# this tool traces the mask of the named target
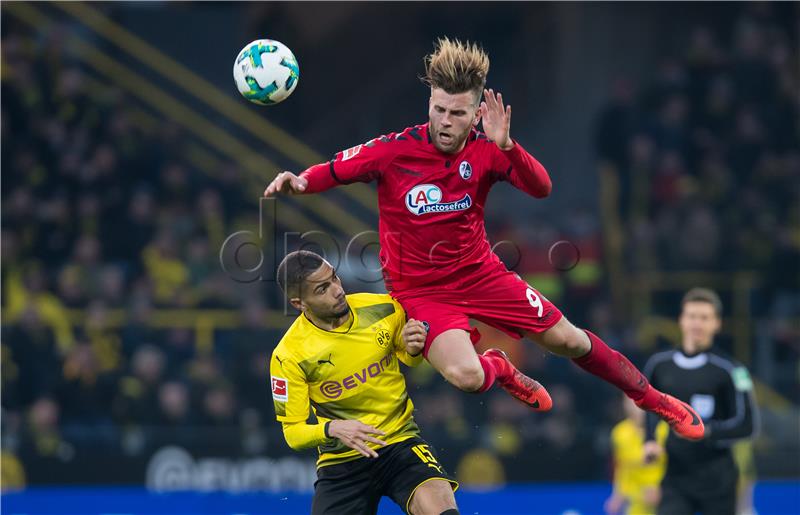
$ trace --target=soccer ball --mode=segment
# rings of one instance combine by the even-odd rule
[[[252,41],[239,52],[233,67],[234,80],[239,91],[246,99],[261,105],[270,105],[278,103],[286,99],[296,87],[299,80],[299,68],[296,58],[288,47],[278,41],[266,39]]]

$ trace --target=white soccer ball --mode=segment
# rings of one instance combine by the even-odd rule
[[[259,39],[248,44],[238,54],[233,67],[234,80],[239,91],[246,99],[261,105],[270,105],[278,103],[286,99],[295,89],[299,80],[299,68],[296,58],[288,47],[278,41],[266,39]]]

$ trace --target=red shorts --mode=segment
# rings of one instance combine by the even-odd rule
[[[513,272],[507,270],[502,263],[488,263],[446,284],[428,285],[424,287],[390,292],[401,304],[409,317],[426,323],[428,333],[423,353],[427,357],[431,343],[442,332],[452,329],[462,329],[471,333],[473,343],[477,343],[479,336],[469,325],[469,318],[475,319],[500,330],[517,339],[521,338],[528,332],[540,333],[554,326],[563,316],[559,309]]]

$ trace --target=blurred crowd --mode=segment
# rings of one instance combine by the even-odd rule
[[[774,378],[784,392],[794,397],[800,346],[797,320],[800,315],[800,78],[797,32],[792,32],[792,20],[781,18],[773,3],[745,4],[730,33],[704,26],[694,27],[683,51],[658,61],[654,79],[637,84],[620,77],[614,86],[613,99],[597,119],[595,142],[601,165],[614,172],[619,180],[619,216],[624,234],[623,270],[644,275],[664,271],[721,272],[730,278],[739,272],[755,272],[755,286],[748,301],[753,316],[767,321],[757,331],[776,344],[771,359],[786,365],[783,375]],[[726,315],[731,316],[733,302],[728,302]],[[762,344],[754,334],[751,345]]]
[[[282,331],[267,324],[266,308],[275,297],[230,280],[216,258],[222,241],[258,208],[242,187],[242,174],[235,164],[223,160],[208,173],[199,171],[186,157],[186,134],[175,124],[159,119],[155,124],[120,90],[98,83],[66,49],[64,29],[36,35],[3,29],[2,132],[2,413],[3,447],[27,464],[37,460],[67,463],[84,453],[118,452],[131,457],[175,441],[207,449],[216,444],[254,456],[273,444],[284,451],[267,390],[267,359]],[[625,222],[627,267],[633,270],[765,270],[756,314],[772,316],[774,323],[800,311],[798,261],[800,242],[800,171],[797,43],[764,7],[757,6],[741,19],[733,34],[721,34],[706,26],[695,29],[683,54],[663,61],[653,81],[639,85],[620,79],[611,102],[598,118],[596,141],[601,164],[613,166],[621,180],[620,218]],[[479,397],[462,394],[443,382],[427,365],[409,372],[409,387],[425,437],[436,444],[443,462],[466,483],[493,483],[523,479],[596,479],[604,476],[607,431],[620,415],[616,391],[576,369],[568,360],[547,358],[541,350],[509,341],[488,327],[480,327],[486,341],[499,342],[525,370],[547,385],[559,410],[535,417],[500,391]],[[546,224],[512,225],[497,219],[487,220],[493,241],[526,242],[503,257],[576,321],[591,328],[642,364],[645,357],[632,340],[630,327],[615,321],[604,297],[601,226],[592,211],[577,209],[557,228]],[[214,331],[210,344],[202,344],[192,325],[157,316],[163,308],[237,310],[240,328]],[[577,267],[570,247],[563,249],[564,268],[555,271],[547,255],[553,241],[564,238],[582,251]],[[797,361],[799,337],[787,326],[776,331],[788,359]],[[518,462],[518,455],[537,455],[535,471]]]
[[[620,174],[620,215],[627,224],[629,247],[627,268],[638,271],[671,270],[735,271],[740,270],[791,270],[791,258],[797,257],[797,232],[800,227],[800,200],[797,180],[800,175],[799,118],[800,73],[796,40],[792,40],[766,4],[758,4],[736,24],[730,45],[709,27],[695,27],[684,55],[660,61],[654,81],[637,86],[621,78],[615,86],[614,99],[600,117],[595,135],[600,158],[613,164]],[[797,287],[797,283],[785,285],[784,278],[768,277],[774,286]]]
[[[142,124],[142,114],[121,91],[97,83],[66,50],[65,31],[57,30],[33,37],[9,30],[3,33],[2,134],[3,145],[2,232],[2,396],[4,449],[16,450],[23,456],[39,455],[68,459],[79,449],[107,445],[118,449],[126,431],[134,431],[128,445],[142,447],[148,440],[137,433],[141,427],[258,426],[265,417],[266,357],[278,334],[266,328],[265,302],[256,289],[231,281],[219,266],[218,251],[231,227],[242,227],[237,216],[258,205],[245,203],[237,167],[226,161],[209,177],[187,163],[184,150],[185,135],[174,123]],[[161,308],[224,308],[241,310],[242,329],[215,339],[213,348],[199,349],[193,323],[158,322],[156,315]]]

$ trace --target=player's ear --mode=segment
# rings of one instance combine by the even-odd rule
[[[718,333],[721,329],[722,324],[722,320],[718,316],[714,316],[714,334]]]
[[[294,297],[296,298],[288,298],[289,302],[292,306],[293,307],[299,311],[303,311],[303,304],[300,298]]]

